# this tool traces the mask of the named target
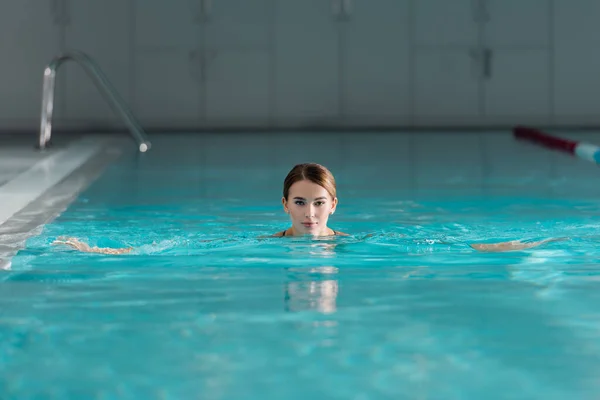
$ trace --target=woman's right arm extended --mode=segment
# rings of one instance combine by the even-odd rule
[[[62,244],[69,246],[78,250],[82,252],[97,253],[108,254],[125,254],[130,252],[134,249],[132,247],[126,248],[107,248],[91,247],[87,244],[75,238],[70,238],[60,237],[51,244],[55,245]]]

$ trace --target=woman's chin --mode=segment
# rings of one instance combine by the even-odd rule
[[[321,232],[320,227],[316,226],[318,225],[308,227],[303,225],[295,230],[297,233],[303,236],[320,236]]]

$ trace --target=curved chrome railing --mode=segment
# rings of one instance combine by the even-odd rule
[[[56,74],[58,69],[65,61],[70,60],[74,61],[81,65],[91,79],[107,101],[115,113],[122,117],[136,141],[140,152],[145,152],[150,149],[151,145],[144,132],[141,126],[105,75],[94,61],[87,55],[78,51],[70,51],[55,58],[47,65],[44,71],[42,102],[41,123],[39,135],[38,148],[42,150],[46,148],[51,138],[52,121],[54,101],[55,83]]]

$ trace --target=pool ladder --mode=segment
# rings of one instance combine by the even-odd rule
[[[52,121],[54,101],[55,83],[56,74],[59,67],[66,61],[71,60],[81,65],[91,79],[107,101],[115,113],[121,116],[125,122],[137,143],[140,152],[145,152],[150,149],[151,145],[144,132],[141,126],[123,100],[98,66],[88,55],[79,51],[71,51],[56,57],[48,64],[44,70],[41,119],[41,123],[37,148],[43,151],[48,146],[51,138]]]

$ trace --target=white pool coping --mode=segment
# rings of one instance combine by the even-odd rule
[[[82,165],[101,149],[106,144],[102,140],[87,138],[83,138],[39,161],[27,170],[12,179],[0,187],[0,225],[4,223],[10,218]]]
[[[121,154],[120,144],[112,138],[99,135],[88,135],[70,143],[63,148],[47,150],[48,155],[25,171],[17,175],[0,187],[0,244],[4,250],[0,252],[0,270],[9,270],[11,266],[11,258],[23,246],[27,238],[36,234],[40,227],[55,217],[76,198],[79,192],[94,180],[97,172]],[[45,197],[52,197],[49,202]]]

